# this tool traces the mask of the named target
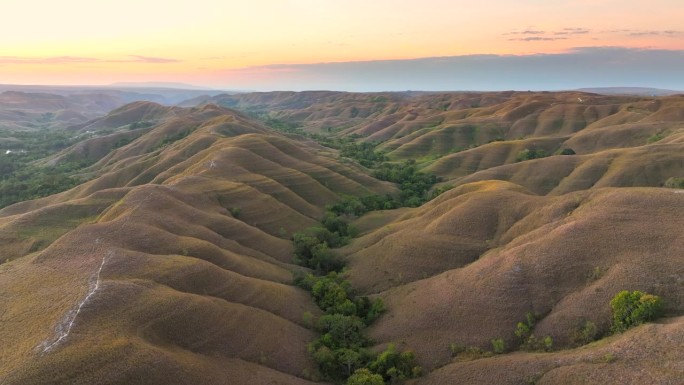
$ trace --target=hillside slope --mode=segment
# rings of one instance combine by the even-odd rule
[[[206,384],[243,383],[311,384],[321,377],[306,346],[318,336],[311,322],[323,313],[307,292],[292,285],[293,273],[305,269],[293,263],[292,234],[320,223],[328,205],[352,197],[397,195],[403,186],[375,179],[372,161],[367,168],[342,155],[345,143],[371,143],[392,162],[415,160],[415,167],[442,177],[442,194],[418,207],[371,211],[360,217],[343,214],[358,236],[335,252],[347,263],[343,274],[358,294],[383,299],[386,310],[367,330],[376,351],[391,343],[413,351],[425,375],[406,383],[539,384],[632,384],[651,383],[678,384],[684,381],[681,346],[684,341],[684,226],[682,190],[662,187],[669,178],[684,178],[684,97],[604,96],[578,92],[548,93],[397,93],[357,94],[322,91],[259,93],[201,98],[197,107],[170,107],[148,102],[131,103],[73,128],[74,133],[98,132],[38,163],[56,166],[86,158],[89,165],[74,171],[90,180],[65,192],[0,208],[0,322],[0,384]],[[661,296],[666,306],[663,318],[611,337],[610,299],[621,290],[639,290]],[[552,352],[523,352],[514,330],[530,314],[534,317],[533,334],[553,340]],[[595,325],[594,342],[579,341],[577,335],[588,321]],[[492,350],[492,339],[504,339],[506,354],[491,356],[475,349]],[[470,353],[454,356],[455,346],[470,347]],[[553,155],[566,148],[569,155]]]
[[[205,108],[173,121],[162,123],[97,163],[100,176],[68,192],[35,201],[20,203],[0,211],[7,262],[0,266],[0,286],[4,295],[2,341],[13,350],[2,349],[2,376],[6,383],[199,383],[222,383],[227,375],[245,383],[257,372],[261,382],[302,383],[315,372],[305,348],[314,335],[302,321],[303,312],[319,313],[306,293],[290,285],[292,275],[290,233],[316,223],[324,205],[335,201],[343,194],[391,192],[392,188],[311,148],[274,133],[227,110],[209,111]],[[169,128],[183,125],[188,132],[181,140],[157,145],[170,135]]]

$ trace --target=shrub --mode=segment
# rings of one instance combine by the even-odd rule
[[[569,148],[564,148],[566,149],[559,150],[557,153],[557,155],[576,155],[576,153],[573,149]]]
[[[548,156],[546,152],[542,149],[528,149],[526,148],[518,153],[516,158],[518,162],[534,159],[542,158]]]
[[[493,349],[494,354],[501,354],[505,352],[505,342],[503,339],[499,338],[500,339],[492,339],[491,341]]]
[[[450,348],[452,355],[452,357],[456,357],[456,360],[461,362],[466,361],[470,361],[493,356],[493,352],[485,350],[475,346],[463,346],[456,344],[451,344]]]
[[[522,350],[531,351],[551,351],[553,347],[553,342],[552,337],[548,336],[542,338],[538,338],[532,334],[527,339],[520,347]]]
[[[234,218],[239,218],[241,211],[242,210],[238,207],[231,207],[229,210],[229,211]]]
[[[602,361],[605,363],[611,363],[615,361],[616,357],[613,352],[608,352],[602,357]]]
[[[575,344],[580,345],[584,345],[589,343],[595,340],[598,334],[598,330],[595,324],[590,321],[586,321],[581,327],[573,332],[572,339]]]
[[[652,135],[647,139],[647,144],[649,144],[657,142],[663,139],[664,137],[665,136],[661,133],[657,133]]]
[[[463,346],[453,343],[451,343],[449,347],[450,351],[451,351],[452,357],[454,357],[461,353],[465,351],[465,346]]]
[[[684,177],[671,177],[666,181],[664,186],[668,188],[671,188],[684,189]]]
[[[622,332],[632,327],[654,319],[661,315],[663,305],[660,297],[638,291],[628,292],[630,291],[620,291],[610,302],[613,316],[612,327],[612,331],[617,333]]]

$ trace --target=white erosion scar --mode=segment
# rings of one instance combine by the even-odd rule
[[[99,288],[101,280],[100,278],[101,272],[105,264],[107,258],[112,253],[109,253],[103,256],[101,264],[99,268],[89,279],[89,291],[80,303],[74,308],[67,312],[62,321],[60,321],[56,327],[56,338],[53,342],[45,341],[38,346],[38,350],[42,348],[41,354],[47,353],[64,341],[69,335],[77,317],[83,307],[93,296]]]

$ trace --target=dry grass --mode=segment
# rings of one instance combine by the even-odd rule
[[[413,348],[427,367],[446,361],[449,343],[487,348],[492,338],[504,338],[509,346],[515,343],[513,332],[516,322],[523,320],[527,311],[542,317],[534,331],[536,335],[551,335],[557,347],[570,344],[571,332],[588,319],[605,331],[609,322],[609,299],[624,288],[644,290],[667,298],[669,312],[680,315],[684,308],[680,257],[682,253],[684,222],[677,213],[682,198],[664,189],[602,189],[590,194],[584,193],[542,198],[512,191],[490,191],[460,195],[457,189],[440,201],[420,209],[423,213],[383,235],[381,240],[394,239],[392,246],[366,248],[350,256],[350,279],[368,291],[393,287],[381,294],[390,310],[371,330],[375,341],[404,341]],[[464,238],[468,240],[474,254],[480,246],[480,253],[469,260],[459,259],[453,250],[468,250],[463,243]],[[442,228],[449,228],[451,236],[437,253],[434,248]],[[403,280],[373,280],[387,270],[392,275],[403,274]],[[588,279],[598,265],[605,272],[596,280]],[[420,276],[421,269],[433,269],[426,278]],[[449,211],[440,210],[440,206],[450,207]]]
[[[354,221],[362,236],[340,251],[348,261],[347,277],[363,293],[382,297],[388,310],[370,329],[370,336],[380,346],[392,341],[415,351],[420,364],[432,372],[416,383],[538,383],[682,383],[684,333],[684,312],[682,195],[657,187],[669,177],[683,175],[681,97],[646,99],[571,93],[477,93],[412,95],[315,92],[254,94],[223,97],[241,106],[266,105],[279,117],[299,120],[311,131],[347,126],[340,132],[366,134],[369,140],[389,139],[384,146],[394,158],[429,157],[475,141],[482,146],[439,159],[427,169],[448,177],[456,187],[420,208],[374,212]],[[290,285],[292,271],[290,234],[317,223],[326,205],[344,196],[394,192],[395,188],[368,176],[362,168],[337,161],[333,150],[278,134],[236,112],[212,105],[188,109],[134,103],[115,112],[92,127],[115,127],[141,120],[155,120],[158,124],[128,145],[106,154],[91,170],[100,177],[63,194],[10,206],[0,211],[0,244],[11,261],[0,265],[0,381],[10,384],[56,383],[73,384],[110,383],[264,383],[305,384],[317,375],[305,347],[315,334],[306,328],[301,314],[319,312],[305,292]],[[450,344],[491,349],[490,340],[503,337],[509,347],[515,346],[514,326],[530,311],[539,317],[533,333],[552,336],[556,348],[571,348],[574,331],[589,319],[603,332],[610,326],[609,299],[623,289],[648,291],[664,298],[670,318],[579,348],[548,353],[514,353],[468,361],[451,359]],[[40,344],[57,340],[57,329],[93,288],[94,276],[104,259],[100,285],[81,309],[68,336],[47,354],[40,354]],[[517,163],[514,158],[522,148],[537,147],[553,153],[560,146],[570,146],[582,155],[558,156]],[[159,147],[164,138],[189,131],[187,138]],[[101,156],[108,143],[82,144]],[[666,133],[663,140],[647,145],[646,139],[655,133]],[[505,141],[485,143],[503,134]]]
[[[681,347],[684,342],[684,324],[682,318],[677,318],[666,324],[650,324],[641,326],[626,333],[581,348],[552,353],[517,353],[469,362],[458,362],[446,365],[425,377],[410,383],[421,384],[465,383],[472,384],[536,384],[540,385],[563,384],[580,385],[599,384],[678,384],[684,381],[684,356]]]

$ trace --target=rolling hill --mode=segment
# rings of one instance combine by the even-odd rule
[[[681,345],[684,341],[684,221],[679,213],[684,206],[682,190],[662,187],[672,177],[684,177],[684,97],[605,96],[587,93],[396,93],[356,94],[323,91],[218,95],[173,107],[137,101],[71,128],[74,137],[88,131],[100,132],[38,162],[51,167],[85,158],[89,164],[73,172],[89,180],[62,193],[12,205],[0,210],[0,242],[3,252],[0,267],[0,383],[13,384],[201,384],[250,383],[307,384],[322,380],[307,346],[319,334],[310,322],[323,314],[309,294],[293,284],[293,273],[310,271],[294,263],[293,234],[320,223],[331,204],[371,195],[396,197],[405,186],[379,180],[374,168],[340,155],[346,143],[370,143],[394,165],[411,159],[420,170],[441,176],[440,195],[417,207],[376,210],[360,216],[344,215],[357,234],[346,246],[333,251],[347,263],[342,274],[359,294],[383,300],[386,310],[367,330],[374,352],[392,343],[413,351],[425,375],[408,381],[417,384],[469,383],[486,384],[679,383],[684,380]],[[664,317],[621,334],[610,335],[610,299],[621,290],[639,290],[660,296],[665,302]],[[530,314],[534,319],[533,335],[552,338],[551,352],[520,351],[514,328]],[[578,334],[589,321],[596,327],[592,343],[578,342]],[[493,338],[505,341],[505,354],[490,354]]]

